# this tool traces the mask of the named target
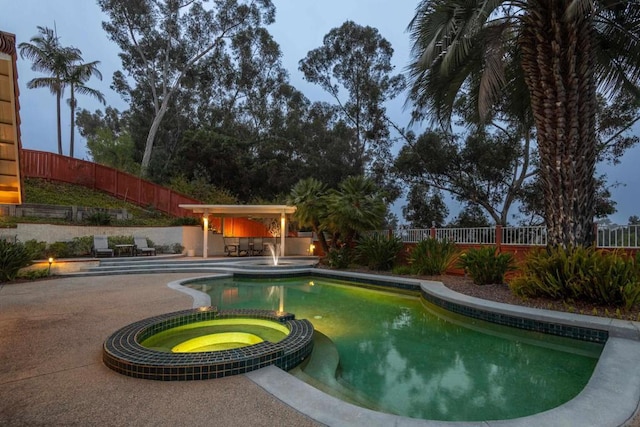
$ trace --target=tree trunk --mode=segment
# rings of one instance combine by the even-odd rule
[[[59,155],[63,155],[62,141],[61,134],[61,92],[59,89],[56,93],[57,109],[57,137],[58,153]]]
[[[74,142],[75,120],[75,103],[74,90],[74,86],[72,83],[70,86],[70,108],[71,112],[70,123],[70,145],[69,156],[73,158],[74,156]]]
[[[159,110],[155,116],[151,126],[146,140],[145,149],[141,165],[141,175],[146,177],[150,161],[154,143],[156,135],[162,120],[167,110],[168,106],[168,102],[169,94],[167,96],[161,105]]]
[[[565,15],[568,0],[546,0],[538,2],[530,0],[530,9],[524,19],[521,43],[522,49],[522,63],[527,85],[530,91],[540,157],[540,176],[544,189],[544,217],[548,232],[548,244],[554,246],[588,246],[594,242],[593,221],[595,209],[595,183],[596,143],[595,132],[596,90],[593,73],[592,23],[588,17],[567,19]]]

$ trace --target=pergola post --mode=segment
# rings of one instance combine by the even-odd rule
[[[206,259],[208,256],[208,231],[209,227],[208,218],[208,212],[206,209],[203,214],[203,225],[204,223],[203,232],[203,259]]]
[[[284,212],[283,213],[282,211],[280,220],[281,224],[281,233],[280,256],[285,256],[285,243],[286,223],[286,216]]]

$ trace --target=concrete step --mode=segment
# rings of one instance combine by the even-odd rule
[[[268,274],[276,274],[283,271],[292,272],[303,272],[314,266],[318,261],[316,257],[282,257],[282,265],[275,267],[268,265],[268,259],[263,257],[229,258],[213,258],[209,259],[164,257],[127,257],[125,258],[115,258],[101,259],[98,266],[87,267],[75,272],[64,273],[65,276],[85,276],[131,274],[170,273],[209,273],[240,272]]]

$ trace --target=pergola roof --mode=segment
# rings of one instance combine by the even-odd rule
[[[222,217],[267,217],[275,215],[279,216],[281,215],[294,214],[297,208],[295,206],[281,205],[217,205],[195,204],[180,204],[179,207],[185,209],[190,210],[195,213],[206,214],[210,214]]]

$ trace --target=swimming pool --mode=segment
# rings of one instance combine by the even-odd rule
[[[198,280],[187,285],[210,295],[211,304],[221,309],[254,308],[295,313],[296,318],[310,320],[316,330],[329,338],[339,355],[338,369],[329,376],[322,370],[306,373],[326,391],[331,390],[359,405],[380,411],[416,418],[439,420],[467,420],[508,419],[537,413],[557,406],[571,399],[582,390],[590,378],[603,345],[504,327],[451,314],[424,302],[415,295],[404,295],[352,286],[345,282],[316,277],[277,279],[236,278]]]

